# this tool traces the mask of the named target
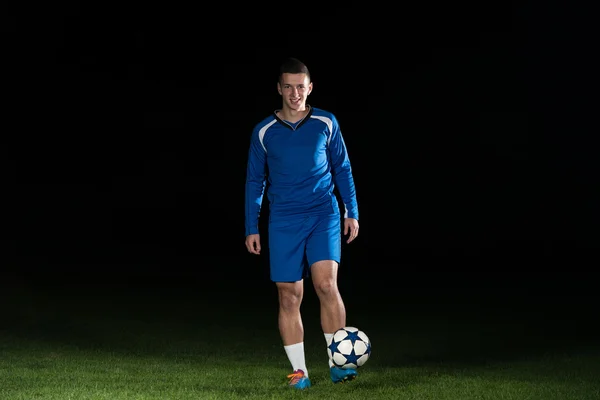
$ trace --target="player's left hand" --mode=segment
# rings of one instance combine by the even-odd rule
[[[358,235],[359,225],[358,220],[353,218],[345,218],[344,221],[344,235],[348,235],[347,243],[351,243]]]

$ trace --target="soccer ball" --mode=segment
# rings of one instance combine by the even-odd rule
[[[371,342],[367,335],[362,331],[355,327],[343,327],[334,332],[331,342],[328,344],[327,351],[330,359],[335,366],[345,369],[356,369],[364,365],[371,355]]]

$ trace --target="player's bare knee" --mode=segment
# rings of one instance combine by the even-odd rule
[[[288,311],[294,311],[300,309],[301,301],[301,297],[293,295],[286,294],[282,294],[279,296],[279,300],[280,306],[283,310]]]
[[[328,278],[330,279],[322,279],[318,281],[314,282],[315,291],[316,291],[319,297],[333,297],[337,296],[338,292],[338,288],[335,279]]]
[[[278,285],[279,301],[281,309],[282,308],[285,310],[292,310],[299,309],[302,301],[303,293],[301,286],[295,285]]]

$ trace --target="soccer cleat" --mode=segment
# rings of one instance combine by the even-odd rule
[[[290,379],[289,386],[298,389],[305,389],[311,387],[311,382],[309,378],[305,376],[304,371],[299,369],[288,375],[287,378]]]
[[[356,369],[345,369],[334,366],[330,367],[330,376],[333,383],[342,383],[353,380],[357,377],[358,373]]]

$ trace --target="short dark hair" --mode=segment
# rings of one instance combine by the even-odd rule
[[[281,82],[281,78],[284,73],[288,73],[295,74],[303,73],[307,75],[309,82],[311,81],[310,73],[308,67],[302,62],[296,58],[292,57],[288,57],[281,63],[279,73],[279,82]]]

